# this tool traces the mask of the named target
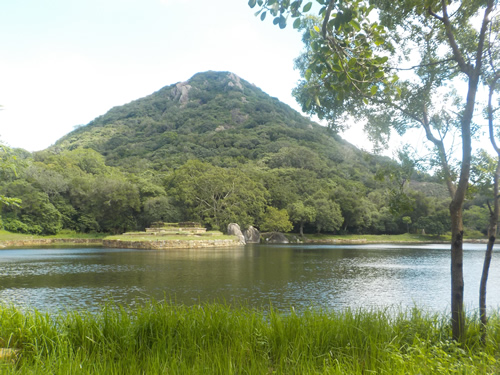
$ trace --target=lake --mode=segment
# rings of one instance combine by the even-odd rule
[[[417,305],[432,311],[444,312],[449,310],[450,288],[450,245],[384,245],[251,245],[235,248],[165,250],[161,251],[93,248],[20,249],[0,250],[0,302],[11,303],[20,308],[35,308],[46,311],[84,308],[94,311],[102,304],[111,300],[127,306],[143,304],[152,298],[159,300],[167,299],[177,303],[192,304],[214,300],[265,308],[271,307],[285,311],[293,307],[300,310],[312,306],[333,309],[391,306],[411,307]],[[485,244],[464,244],[465,301],[469,310],[477,309],[479,284],[485,248]],[[494,252],[488,287],[488,308],[498,308],[500,304],[500,259]]]

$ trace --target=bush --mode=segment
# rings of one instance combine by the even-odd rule
[[[8,231],[16,233],[33,234],[41,234],[42,232],[42,228],[38,225],[30,225],[22,222],[16,219],[6,219],[4,223],[4,229]]]

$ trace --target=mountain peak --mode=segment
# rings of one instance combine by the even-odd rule
[[[324,128],[314,123],[277,99],[271,97],[258,88],[231,72],[207,71],[193,75],[190,79],[167,86],[152,94],[122,106],[113,108],[87,125],[79,128],[62,138],[51,148],[55,151],[81,147],[94,149],[105,156],[107,164],[126,167],[146,160],[154,168],[176,167],[191,159],[199,159],[221,165],[234,164],[234,160],[246,162],[279,152],[283,149],[292,149],[299,145],[315,149],[322,148],[330,155],[331,160],[339,161],[345,155],[359,152]],[[343,147],[342,153],[337,152]]]
[[[198,90],[209,90],[220,89],[226,86],[227,91],[232,89],[244,92],[244,88],[240,77],[233,73],[229,72],[223,72],[207,71],[209,72],[197,73],[187,81],[176,83],[174,87],[171,90],[172,99],[179,102],[181,106],[186,106],[189,101],[189,93],[193,86]]]

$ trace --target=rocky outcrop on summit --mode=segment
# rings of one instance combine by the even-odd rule
[[[189,96],[188,94],[192,86],[190,85],[186,82],[178,82],[172,91],[172,95],[174,99],[174,100],[178,100],[181,105],[181,106],[185,106],[189,100]]]
[[[228,76],[231,81],[228,84],[229,87],[236,87],[242,91],[243,91],[243,87],[240,80],[240,77],[233,73],[229,73]]]

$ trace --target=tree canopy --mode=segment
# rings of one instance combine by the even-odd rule
[[[188,97],[181,103],[174,84],[150,96],[116,108],[62,139],[49,149],[31,154],[22,150],[8,150],[10,167],[5,169],[0,185],[0,194],[11,197],[29,196],[21,207],[2,206],[4,227],[14,231],[46,234],[66,230],[86,232],[118,232],[143,229],[158,221],[199,221],[209,228],[224,229],[229,221],[236,221],[242,226],[266,227],[271,207],[286,213],[288,224],[292,216],[297,232],[301,227],[305,234],[317,232],[344,233],[404,233],[406,229],[401,217],[410,215],[412,222],[411,231],[419,232],[419,217],[436,214],[449,204],[449,195],[443,194],[445,189],[438,179],[408,167],[403,157],[399,162],[361,151],[350,145],[330,131],[311,122],[246,82],[227,72],[199,73],[184,84],[191,86]],[[409,198],[405,205],[399,204],[393,211],[393,190],[400,192],[400,185]],[[301,204],[315,214],[304,220],[293,213]],[[120,131],[131,136],[123,139],[124,147],[115,147],[115,137],[122,137]],[[467,208],[485,204],[486,200],[480,197]],[[380,178],[379,171],[391,171],[392,178]],[[155,146],[162,136],[170,140],[159,148]],[[121,158],[120,153],[125,149],[132,153]],[[218,122],[209,125],[207,118]],[[468,221],[471,230],[478,228]],[[146,130],[141,123],[149,124]],[[34,216],[44,216],[42,221]]]
[[[294,27],[304,30],[305,52],[297,59],[296,64],[303,78],[294,92],[304,110],[328,120],[332,129],[342,128],[346,116],[365,120],[367,133],[377,142],[387,142],[392,128],[401,134],[414,127],[423,128],[436,153],[439,167],[447,185],[452,202],[450,208],[452,239],[452,317],[454,338],[461,339],[465,332],[465,318],[463,308],[463,229],[462,210],[469,182],[472,153],[472,138],[478,130],[473,121],[480,85],[486,85],[498,63],[498,54],[485,51],[498,51],[492,47],[498,36],[498,22],[494,0],[458,1],[434,0],[417,1],[359,0],[350,1],[316,0],[320,17],[308,16],[313,4],[286,0],[249,0],[250,8],[258,5],[262,20],[268,11],[274,18],[272,22],[284,29],[288,17],[294,19]],[[458,174],[453,171],[446,148],[446,136],[457,131],[461,141],[461,158]],[[461,92],[453,89],[459,79],[465,81],[467,88]]]
[[[10,149],[0,143],[0,178],[6,180],[16,175],[15,161],[16,159],[15,155],[13,155]],[[21,203],[21,199],[18,198],[8,197],[0,193],[0,209],[2,205],[10,205],[17,206]]]

